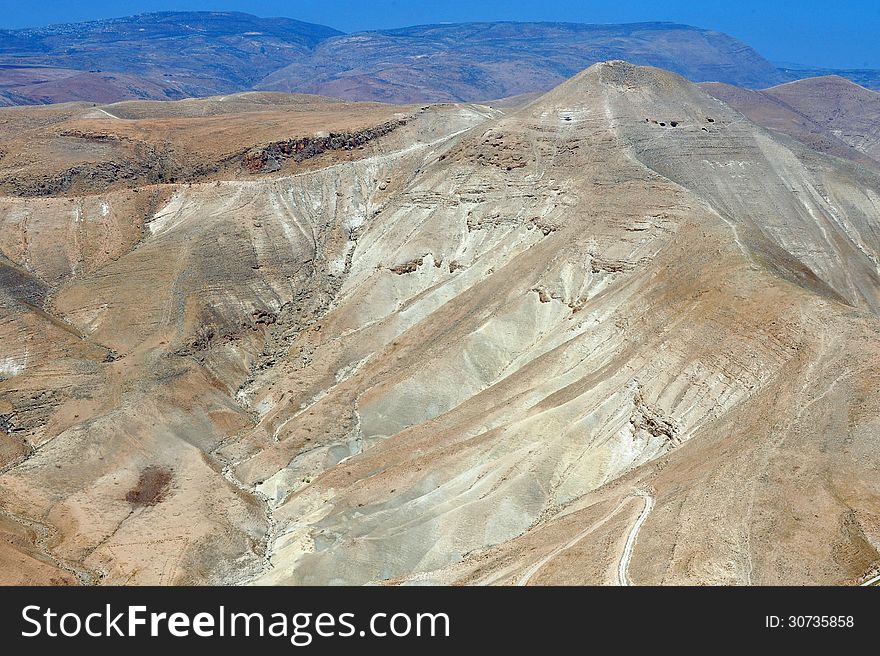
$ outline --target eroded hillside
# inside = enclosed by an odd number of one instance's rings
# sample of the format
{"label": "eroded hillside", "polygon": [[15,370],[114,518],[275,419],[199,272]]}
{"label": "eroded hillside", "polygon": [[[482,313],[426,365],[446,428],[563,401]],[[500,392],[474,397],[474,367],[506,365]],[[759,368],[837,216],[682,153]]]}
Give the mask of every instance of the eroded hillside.
{"label": "eroded hillside", "polygon": [[701,85],[707,91],[747,116],[750,120],[793,137],[819,151],[875,166],[880,159],[880,93],[870,90],[838,76],[827,76],[792,82],[760,91],[743,89],[721,83],[705,83]]}
{"label": "eroded hillside", "polygon": [[[878,442],[880,173],[778,137],[674,74],[615,61],[594,66],[523,108],[503,111],[480,105],[438,105],[389,116],[377,105],[353,106],[375,137],[339,156],[323,151],[305,162],[278,156],[320,136],[306,128],[240,146],[256,165],[220,168],[205,182],[111,185],[96,195],[73,191],[1,200],[2,299],[0,528],[8,537],[0,553],[7,582],[255,583],[841,583],[858,581],[880,565]],[[119,132],[148,127],[112,112]]]}

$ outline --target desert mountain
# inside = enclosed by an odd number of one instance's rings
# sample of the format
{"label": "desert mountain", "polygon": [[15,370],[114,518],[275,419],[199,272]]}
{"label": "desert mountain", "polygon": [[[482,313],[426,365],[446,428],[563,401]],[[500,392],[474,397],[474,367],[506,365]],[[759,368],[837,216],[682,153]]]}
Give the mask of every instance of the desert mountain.
{"label": "desert mountain", "polygon": [[800,66],[796,67],[791,67],[783,65],[779,68],[785,75],[793,79],[805,79],[817,77],[824,77],[837,76],[851,81],[863,87],[877,91],[880,91],[880,70],[874,69],[835,69],[813,68]]}
{"label": "desert mountain", "polygon": [[245,132],[269,115],[285,115],[253,142],[187,144],[188,152],[224,163],[204,181],[105,180],[37,193],[14,184],[19,164],[8,165],[0,207],[1,373],[0,571],[16,582],[191,583],[349,583],[430,581],[444,583],[848,583],[860,581],[880,564],[880,470],[877,466],[880,405],[880,172],[824,153],[763,127],[674,73],[617,61],[597,64],[518,110],[473,104],[417,106],[353,105],[299,97],[309,108],[296,121],[277,95],[64,109],[50,126],[46,107],[3,110],[0,117],[48,134],[75,129],[82,135],[47,137],[44,153],[82,149],[115,161],[103,133],[154,144],[169,123],[201,131],[226,110],[230,130]]}
{"label": "desert mountain", "polygon": [[708,83],[703,85],[706,90],[760,124],[785,133],[821,151],[863,162],[866,156],[876,163],[880,161],[880,93],[866,89],[846,79],[834,75],[792,82],[761,91],[748,90],[717,83]]}
{"label": "desert mountain", "polygon": [[0,104],[24,104],[73,101],[110,102],[127,99],[164,99],[216,94],[253,89],[321,94],[349,99],[405,102],[486,100],[528,92],[545,91],[597,61],[618,58],[672,69],[695,81],[713,80],[748,87],[767,87],[790,79],[743,42],[718,32],[668,23],[597,25],[553,23],[474,23],[424,26],[345,35],[331,28],[287,19],[263,18],[231,12],[169,12],[35,29],[0,31]]}

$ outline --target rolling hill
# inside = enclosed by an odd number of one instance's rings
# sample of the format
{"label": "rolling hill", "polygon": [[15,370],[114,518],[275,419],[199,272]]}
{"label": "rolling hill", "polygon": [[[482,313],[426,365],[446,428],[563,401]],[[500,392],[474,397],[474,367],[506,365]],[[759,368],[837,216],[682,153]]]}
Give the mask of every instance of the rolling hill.
{"label": "rolling hill", "polygon": [[760,91],[746,90],[721,84],[706,84],[702,86],[710,93],[734,107],[756,122],[794,137],[818,150],[859,161],[869,158],[875,164],[880,161],[880,93],[867,89],[839,76],[827,76],[796,81]]}

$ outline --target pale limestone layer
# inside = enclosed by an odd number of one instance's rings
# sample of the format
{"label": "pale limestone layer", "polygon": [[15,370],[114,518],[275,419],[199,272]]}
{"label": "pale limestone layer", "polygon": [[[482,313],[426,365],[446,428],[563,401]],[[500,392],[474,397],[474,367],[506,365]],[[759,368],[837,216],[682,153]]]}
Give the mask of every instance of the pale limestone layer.
{"label": "pale limestone layer", "polygon": [[[433,107],[358,159],[293,175],[168,188],[123,255],[106,263],[57,238],[41,248],[20,246],[24,213],[46,223],[59,200],[4,200],[0,236],[6,257],[34,275],[55,277],[50,304],[56,324],[21,308],[4,320],[3,395],[21,405],[23,389],[50,390],[59,400],[27,436],[36,451],[0,475],[4,511],[57,532],[42,548],[77,576],[117,583],[221,582],[291,584],[378,583],[836,583],[859,580],[880,562],[880,475],[878,453],[880,174],[830,158],[766,131],[674,74],[615,62],[597,65],[524,108],[507,113],[471,105]],[[114,196],[76,200],[63,220],[76,227],[76,206],[101,225],[115,219]],[[150,487],[143,473],[154,465],[172,473],[153,504],[132,503],[130,491]],[[30,346],[38,330],[49,337],[39,353]]]}

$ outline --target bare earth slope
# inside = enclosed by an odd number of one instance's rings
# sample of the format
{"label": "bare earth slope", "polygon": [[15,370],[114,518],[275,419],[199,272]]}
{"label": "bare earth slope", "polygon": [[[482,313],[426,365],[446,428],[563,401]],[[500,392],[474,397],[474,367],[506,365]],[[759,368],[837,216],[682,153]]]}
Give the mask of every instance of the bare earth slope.
{"label": "bare earth slope", "polygon": [[[880,394],[880,174],[767,131],[673,73],[614,61],[594,66],[523,108],[506,113],[477,104],[411,109],[404,123],[341,160],[328,151],[291,170],[227,171],[215,181],[122,188],[90,195],[3,198],[0,208],[2,315],[0,529],[8,534],[0,558],[25,565],[3,571],[15,581],[294,583],[845,583],[859,581],[880,566],[880,469],[877,464]],[[120,253],[109,260],[88,234],[119,234]]]}
{"label": "bare earth slope", "polygon": [[869,90],[841,77],[829,76],[785,84],[766,90],[767,94],[790,106],[803,115],[821,124],[825,124],[830,132],[846,143],[880,161],[880,92]]}
{"label": "bare earth slope", "polygon": [[332,152],[335,159],[349,157],[377,135],[395,130],[415,108],[367,103],[357,104],[313,96],[252,92],[238,95],[186,100],[174,103],[150,101],[130,101],[99,106],[73,103],[37,108],[11,108],[0,114],[0,191],[21,196],[71,195],[152,183],[201,181],[259,172],[268,169],[279,170],[295,161],[299,168],[318,153]]}
{"label": "bare earth slope", "polygon": [[841,77],[829,76],[796,81],[761,91],[748,90],[717,83],[706,83],[702,85],[705,90],[735,108],[757,123],[789,135],[820,151],[866,163],[866,156],[876,162],[880,161],[880,93],[863,88]]}

